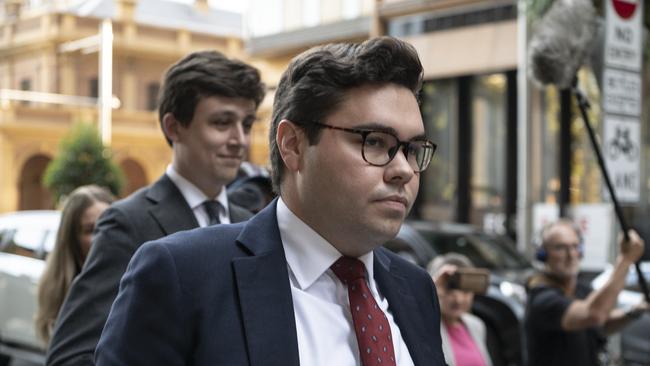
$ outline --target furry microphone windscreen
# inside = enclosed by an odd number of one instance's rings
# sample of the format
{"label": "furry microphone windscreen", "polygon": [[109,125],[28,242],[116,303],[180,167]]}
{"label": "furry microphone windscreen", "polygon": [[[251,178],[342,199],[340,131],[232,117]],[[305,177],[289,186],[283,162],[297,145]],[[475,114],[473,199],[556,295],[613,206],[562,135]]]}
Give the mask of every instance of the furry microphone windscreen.
{"label": "furry microphone windscreen", "polygon": [[570,88],[578,70],[590,53],[598,30],[598,23],[595,10],[590,0],[556,0],[534,29],[528,48],[528,60],[530,73],[534,81],[541,85],[552,84],[561,89]]}

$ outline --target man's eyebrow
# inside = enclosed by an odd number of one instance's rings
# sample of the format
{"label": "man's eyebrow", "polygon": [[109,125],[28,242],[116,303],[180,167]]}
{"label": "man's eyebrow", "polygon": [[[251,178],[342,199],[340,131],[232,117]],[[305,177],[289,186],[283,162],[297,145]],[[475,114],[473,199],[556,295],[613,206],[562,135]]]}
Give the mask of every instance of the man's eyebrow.
{"label": "man's eyebrow", "polygon": [[[223,117],[232,118],[238,118],[240,117],[239,113],[233,112],[235,111],[225,110],[221,110],[223,111],[218,111],[211,114],[210,117],[213,118]],[[245,113],[245,114],[241,116],[242,120],[247,120],[252,119],[256,121],[257,117],[256,113]]]}
{"label": "man's eyebrow", "polygon": [[[352,128],[363,130],[369,130],[389,133],[395,136],[399,135],[397,131],[394,128],[383,125],[383,124],[373,122],[355,126]],[[423,132],[415,136],[408,138],[406,141],[426,139],[427,138],[426,133]]]}
{"label": "man's eyebrow", "polygon": [[371,122],[372,123],[367,123],[359,125],[353,126],[354,129],[365,130],[369,130],[390,133],[397,136],[397,132],[394,128],[390,127],[384,125],[379,123]]}

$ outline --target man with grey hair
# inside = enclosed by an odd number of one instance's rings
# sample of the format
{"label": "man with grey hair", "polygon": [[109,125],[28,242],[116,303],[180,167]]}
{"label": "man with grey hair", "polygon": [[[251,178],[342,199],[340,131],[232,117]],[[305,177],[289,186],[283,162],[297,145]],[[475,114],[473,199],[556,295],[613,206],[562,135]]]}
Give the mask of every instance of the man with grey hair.
{"label": "man with grey hair", "polygon": [[619,240],[619,252],[611,275],[602,288],[594,291],[588,286],[578,282],[579,265],[584,251],[580,229],[575,223],[567,219],[561,219],[544,227],[541,233],[541,244],[535,257],[544,264],[544,269],[539,273],[531,277],[527,285],[529,293],[525,322],[528,346],[528,358],[530,366],[553,365],[597,365],[601,363],[599,354],[604,347],[605,336],[621,329],[648,309],[648,304],[644,302],[629,310],[615,309],[617,298],[624,286],[629,267],[641,257],[644,251],[644,242],[633,229],[629,231],[629,241]]}

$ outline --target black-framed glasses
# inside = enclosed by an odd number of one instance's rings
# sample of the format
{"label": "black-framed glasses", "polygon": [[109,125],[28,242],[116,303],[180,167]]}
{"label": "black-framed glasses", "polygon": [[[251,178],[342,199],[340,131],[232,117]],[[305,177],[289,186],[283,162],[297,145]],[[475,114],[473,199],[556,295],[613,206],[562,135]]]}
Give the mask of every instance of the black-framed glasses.
{"label": "black-framed glasses", "polygon": [[[421,172],[427,169],[435,152],[437,145],[424,137],[420,138],[416,138],[409,141],[401,141],[393,134],[389,132],[369,129],[359,129],[339,127],[317,122],[309,122],[310,125],[357,134],[362,136],[361,152],[364,160],[369,164],[375,166],[384,166],[390,163],[394,158],[398,150],[402,150],[410,166],[416,172]],[[295,123],[304,127],[309,123]]]}

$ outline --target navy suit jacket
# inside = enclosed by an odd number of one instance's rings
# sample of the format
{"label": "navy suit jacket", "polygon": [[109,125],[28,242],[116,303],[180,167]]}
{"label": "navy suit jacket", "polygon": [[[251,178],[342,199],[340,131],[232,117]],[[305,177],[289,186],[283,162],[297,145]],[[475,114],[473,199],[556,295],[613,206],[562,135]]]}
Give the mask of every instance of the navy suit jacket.
{"label": "navy suit jacket", "polygon": [[[121,282],[119,293],[114,303],[96,351],[95,360],[97,365],[218,365],[299,366],[298,345],[288,270],[276,218],[276,202],[245,223],[209,227],[178,233],[143,245],[134,256]],[[437,295],[432,281],[426,272],[384,249],[375,249],[374,273],[379,289],[387,299],[393,315],[416,365],[445,365],[440,335],[440,316]]]}

